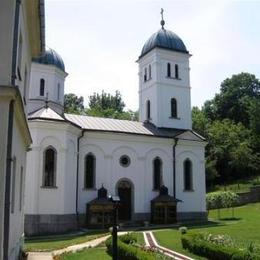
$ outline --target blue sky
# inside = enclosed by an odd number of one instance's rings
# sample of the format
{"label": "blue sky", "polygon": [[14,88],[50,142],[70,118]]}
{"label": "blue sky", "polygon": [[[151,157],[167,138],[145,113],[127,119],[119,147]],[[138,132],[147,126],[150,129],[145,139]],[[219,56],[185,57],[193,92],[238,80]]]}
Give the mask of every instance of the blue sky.
{"label": "blue sky", "polygon": [[190,60],[192,94],[191,92],[192,105],[201,106],[207,99],[211,99],[219,90],[220,83],[226,78],[234,74],[242,72],[250,72],[260,78],[260,1],[233,1],[159,0],[45,0],[46,22],[46,42],[48,46],[54,49],[63,57],[68,75],[66,82],[65,92],[84,96],[86,106],[88,97],[95,92],[105,91],[113,94],[118,89],[121,93],[128,109],[138,110],[138,66],[136,61],[146,40],[160,28],[160,7],[164,8],[165,28],[171,30],[181,37],[192,56]]}

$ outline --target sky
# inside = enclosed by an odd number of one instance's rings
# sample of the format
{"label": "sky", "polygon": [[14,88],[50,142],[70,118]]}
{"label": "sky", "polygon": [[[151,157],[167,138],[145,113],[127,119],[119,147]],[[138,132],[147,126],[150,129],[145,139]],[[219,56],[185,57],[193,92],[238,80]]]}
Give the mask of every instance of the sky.
{"label": "sky", "polygon": [[255,1],[247,0],[241,1],[207,0],[201,1],[195,0],[63,0],[45,0],[46,36],[46,45],[55,50],[63,57],[67,74],[65,85],[65,93],[73,93],[84,97],[86,106],[88,102],[88,97],[95,92],[99,93],[103,90],[108,93],[114,94],[116,90],[120,90],[127,109],[138,110],[138,65],[136,61],[146,40],[155,32],[160,29],[160,9],[164,8],[165,29],[171,30],[181,38],[192,55],[190,59],[191,93],[192,106],[202,106],[205,101],[214,97],[219,91],[221,82],[234,74],[242,72],[248,72],[260,77],[260,0]]}

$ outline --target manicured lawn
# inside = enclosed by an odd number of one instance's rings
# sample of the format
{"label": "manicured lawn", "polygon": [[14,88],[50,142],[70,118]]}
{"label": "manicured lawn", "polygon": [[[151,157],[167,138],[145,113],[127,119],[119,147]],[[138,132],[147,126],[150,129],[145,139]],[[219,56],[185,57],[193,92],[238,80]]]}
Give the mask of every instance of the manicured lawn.
{"label": "manicured lawn", "polygon": [[34,238],[26,239],[25,242],[24,247],[24,251],[51,251],[64,248],[73,245],[83,243],[88,241],[108,234],[103,231],[93,231],[82,234],[76,234],[72,235],[70,234],[55,236],[45,236]]}
{"label": "manicured lawn", "polygon": [[104,248],[89,248],[91,249],[86,249],[76,253],[65,254],[61,256],[56,258],[58,260],[110,260],[112,259],[111,256],[106,253],[106,249]]}
{"label": "manicured lawn", "polygon": [[[103,247],[92,248],[90,249],[86,249],[76,253],[73,253],[65,254],[56,258],[55,260],[84,260],[94,260],[92,259],[99,260],[108,260],[113,259],[106,253],[105,243],[101,243],[103,244],[99,245]],[[144,245],[144,240],[142,232],[137,232],[136,234],[135,232],[137,239],[137,243],[141,245]]]}
{"label": "manicured lawn", "polygon": [[[232,215],[231,210],[223,209],[221,211],[221,219],[219,222],[217,219],[217,210],[212,210],[209,215],[209,217],[212,222],[206,225],[196,226],[188,226],[188,229],[196,232],[203,232],[215,234],[224,234],[229,235],[233,238],[239,243],[247,245],[251,242],[260,245],[260,203],[256,203],[252,204],[249,204],[241,207],[235,208],[235,215],[236,219],[230,219]],[[192,256],[182,249],[181,241],[180,239],[181,235],[177,229],[167,229],[169,230],[158,231],[154,232],[154,234],[160,244],[164,246],[185,254]],[[196,259],[204,259],[197,257],[196,255]]]}

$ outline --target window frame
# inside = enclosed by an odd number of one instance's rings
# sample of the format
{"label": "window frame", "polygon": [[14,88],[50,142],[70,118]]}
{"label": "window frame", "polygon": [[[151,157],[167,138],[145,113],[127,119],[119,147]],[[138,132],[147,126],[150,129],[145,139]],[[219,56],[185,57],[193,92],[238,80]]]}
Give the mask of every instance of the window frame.
{"label": "window frame", "polygon": [[176,98],[171,98],[170,105],[171,103],[171,116],[169,117],[174,118],[178,118],[178,103]]}
{"label": "window frame", "polygon": [[178,79],[179,79],[179,68],[178,64],[175,64],[174,68],[175,66],[175,78]]}
{"label": "window frame", "polygon": [[[153,190],[159,190],[162,185],[163,181],[163,163],[161,158],[157,156],[153,160]],[[159,173],[156,173],[156,168],[154,167],[156,167],[155,163],[158,162],[159,162]],[[156,182],[157,177],[156,174],[159,174],[159,182],[157,186],[157,180]]]}
{"label": "window frame", "polygon": [[[51,188],[57,188],[56,182],[57,176],[57,151],[54,147],[50,145],[51,146],[46,147],[43,152],[43,173],[42,186],[40,187],[45,188],[53,189]],[[53,181],[52,185],[46,185],[46,154],[48,150],[52,150],[54,153],[53,177]]]}
{"label": "window frame", "polygon": [[149,99],[147,100],[146,101],[146,119],[147,121],[151,120],[151,103]]}
{"label": "window frame", "polygon": [[173,77],[171,75],[171,63],[168,62],[167,65],[167,77],[169,78]]}
{"label": "window frame", "polygon": [[[191,160],[189,159],[191,158],[186,158],[183,162],[183,191],[188,192],[192,192],[194,191],[193,186],[193,165]],[[186,167],[186,163],[187,163],[191,164],[189,166],[189,170],[190,171],[186,172],[187,168]],[[189,187],[187,187],[187,178],[189,178]],[[186,175],[188,174],[189,176]]]}
{"label": "window frame", "polygon": [[45,95],[45,80],[46,79],[42,78],[40,80],[40,88],[39,95],[42,97],[46,96]]}
{"label": "window frame", "polygon": [[[90,153],[86,154],[86,155],[84,159],[84,189],[96,189],[96,157],[93,153]],[[93,174],[92,179],[92,185],[88,186],[87,183],[87,161],[88,157],[92,157],[93,159],[93,163],[92,176]]]}

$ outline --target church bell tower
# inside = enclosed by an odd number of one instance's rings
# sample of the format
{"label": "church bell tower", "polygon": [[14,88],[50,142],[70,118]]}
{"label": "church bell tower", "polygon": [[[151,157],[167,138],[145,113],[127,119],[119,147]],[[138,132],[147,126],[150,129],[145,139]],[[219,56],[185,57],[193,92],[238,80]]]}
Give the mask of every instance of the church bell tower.
{"label": "church bell tower", "polygon": [[161,29],[150,37],[143,46],[141,54],[138,59],[139,69],[139,113],[140,121],[145,122],[149,122],[160,128],[167,128],[188,129],[192,129],[191,114],[190,85],[190,74],[189,61],[190,55],[181,39],[174,33],[164,28],[165,23],[163,17],[163,8],[161,12],[162,17],[161,24]]}

